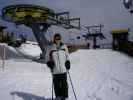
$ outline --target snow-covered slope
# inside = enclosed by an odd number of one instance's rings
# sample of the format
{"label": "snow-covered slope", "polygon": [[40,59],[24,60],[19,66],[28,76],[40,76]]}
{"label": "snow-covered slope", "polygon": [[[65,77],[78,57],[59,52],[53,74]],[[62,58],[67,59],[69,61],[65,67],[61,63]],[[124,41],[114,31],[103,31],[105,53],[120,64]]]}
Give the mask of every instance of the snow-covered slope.
{"label": "snow-covered slope", "polygon": [[21,58],[22,60],[24,57],[24,56],[20,54],[17,50],[18,49],[12,48],[14,47],[9,46],[6,44],[4,44],[0,43],[0,59],[3,55],[5,51],[5,59],[12,59],[10,58],[19,59]]}
{"label": "snow-covered slope", "polygon": [[76,52],[71,55],[72,61],[72,68],[71,68],[73,80],[75,83],[75,88],[77,88],[78,98],[79,96],[80,100],[132,100],[133,98],[133,72],[132,74],[133,68],[133,59],[121,53],[106,49],[107,50],[80,50]]}
{"label": "snow-covered slope", "polygon": [[0,57],[4,54],[2,54],[5,48],[5,55],[6,59],[24,59],[25,57],[33,59],[34,58],[39,58],[40,57],[41,49],[40,48],[37,44],[30,42],[23,44],[18,48],[15,48],[7,45],[5,44],[0,44]]}
{"label": "snow-covered slope", "polygon": [[[73,83],[78,100],[133,100],[133,59],[123,54],[108,49],[104,50],[99,49],[95,50],[79,50],[75,52],[70,55],[71,63],[71,67],[70,72]],[[6,62],[4,71],[3,72],[1,68],[0,75],[0,100],[51,100],[51,90],[52,83],[51,81],[52,79],[50,71],[45,64],[42,64],[34,62],[30,60],[24,59],[7,59]],[[69,89],[69,99],[67,100],[75,100],[72,90],[70,82],[68,77]],[[32,49],[28,49],[30,50],[26,52],[32,51],[35,47]],[[36,53],[41,51],[36,49]]]}

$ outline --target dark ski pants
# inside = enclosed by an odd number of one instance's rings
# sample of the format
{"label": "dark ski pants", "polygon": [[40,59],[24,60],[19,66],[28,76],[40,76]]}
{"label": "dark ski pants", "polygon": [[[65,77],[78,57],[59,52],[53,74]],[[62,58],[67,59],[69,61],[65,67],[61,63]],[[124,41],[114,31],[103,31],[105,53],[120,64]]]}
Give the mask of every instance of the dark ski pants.
{"label": "dark ski pants", "polygon": [[53,77],[54,89],[56,97],[59,97],[68,98],[68,88],[67,77],[67,73],[63,73],[65,74],[57,74],[53,75]]}

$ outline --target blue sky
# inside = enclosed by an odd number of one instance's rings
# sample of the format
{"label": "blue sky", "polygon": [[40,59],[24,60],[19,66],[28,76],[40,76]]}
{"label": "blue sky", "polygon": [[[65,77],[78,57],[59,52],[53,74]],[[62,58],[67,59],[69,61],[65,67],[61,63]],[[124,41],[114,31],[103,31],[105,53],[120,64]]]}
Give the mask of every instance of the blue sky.
{"label": "blue sky", "polygon": [[[113,29],[122,28],[130,28],[131,30],[130,34],[131,33],[133,33],[133,15],[130,14],[124,7],[122,3],[124,1],[120,0],[0,0],[0,10],[4,7],[8,5],[15,4],[34,4],[48,7],[52,9],[57,12],[70,11],[70,16],[73,17],[80,17],[81,19],[81,24],[84,25],[91,25],[104,24],[104,33],[107,35],[109,35],[111,30]],[[9,30],[13,30],[13,26],[14,27],[11,23],[11,25],[7,24],[9,25],[7,26],[11,26]],[[130,35],[131,40],[133,40],[133,34]],[[22,28],[21,30],[23,30]]]}

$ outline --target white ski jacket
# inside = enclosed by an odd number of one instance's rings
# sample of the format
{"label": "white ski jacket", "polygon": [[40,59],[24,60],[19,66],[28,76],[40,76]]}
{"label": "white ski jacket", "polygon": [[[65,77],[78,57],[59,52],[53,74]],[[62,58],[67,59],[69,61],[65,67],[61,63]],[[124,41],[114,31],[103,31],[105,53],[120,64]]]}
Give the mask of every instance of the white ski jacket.
{"label": "white ski jacket", "polygon": [[62,74],[67,72],[67,70],[65,66],[65,63],[68,59],[69,61],[69,55],[67,46],[64,44],[63,44],[59,47],[56,46],[56,44],[52,44],[54,45],[48,47],[47,49],[46,56],[46,61],[48,61],[53,60],[55,65],[53,69],[52,74]]}

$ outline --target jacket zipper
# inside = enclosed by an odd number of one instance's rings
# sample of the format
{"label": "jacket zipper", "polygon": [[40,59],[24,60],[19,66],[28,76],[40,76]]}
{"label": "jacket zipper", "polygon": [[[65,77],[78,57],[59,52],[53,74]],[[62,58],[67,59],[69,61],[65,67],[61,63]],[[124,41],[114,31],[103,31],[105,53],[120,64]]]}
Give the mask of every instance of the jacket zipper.
{"label": "jacket zipper", "polygon": [[60,62],[59,51],[57,48],[58,61],[60,72],[63,71],[61,69]]}

